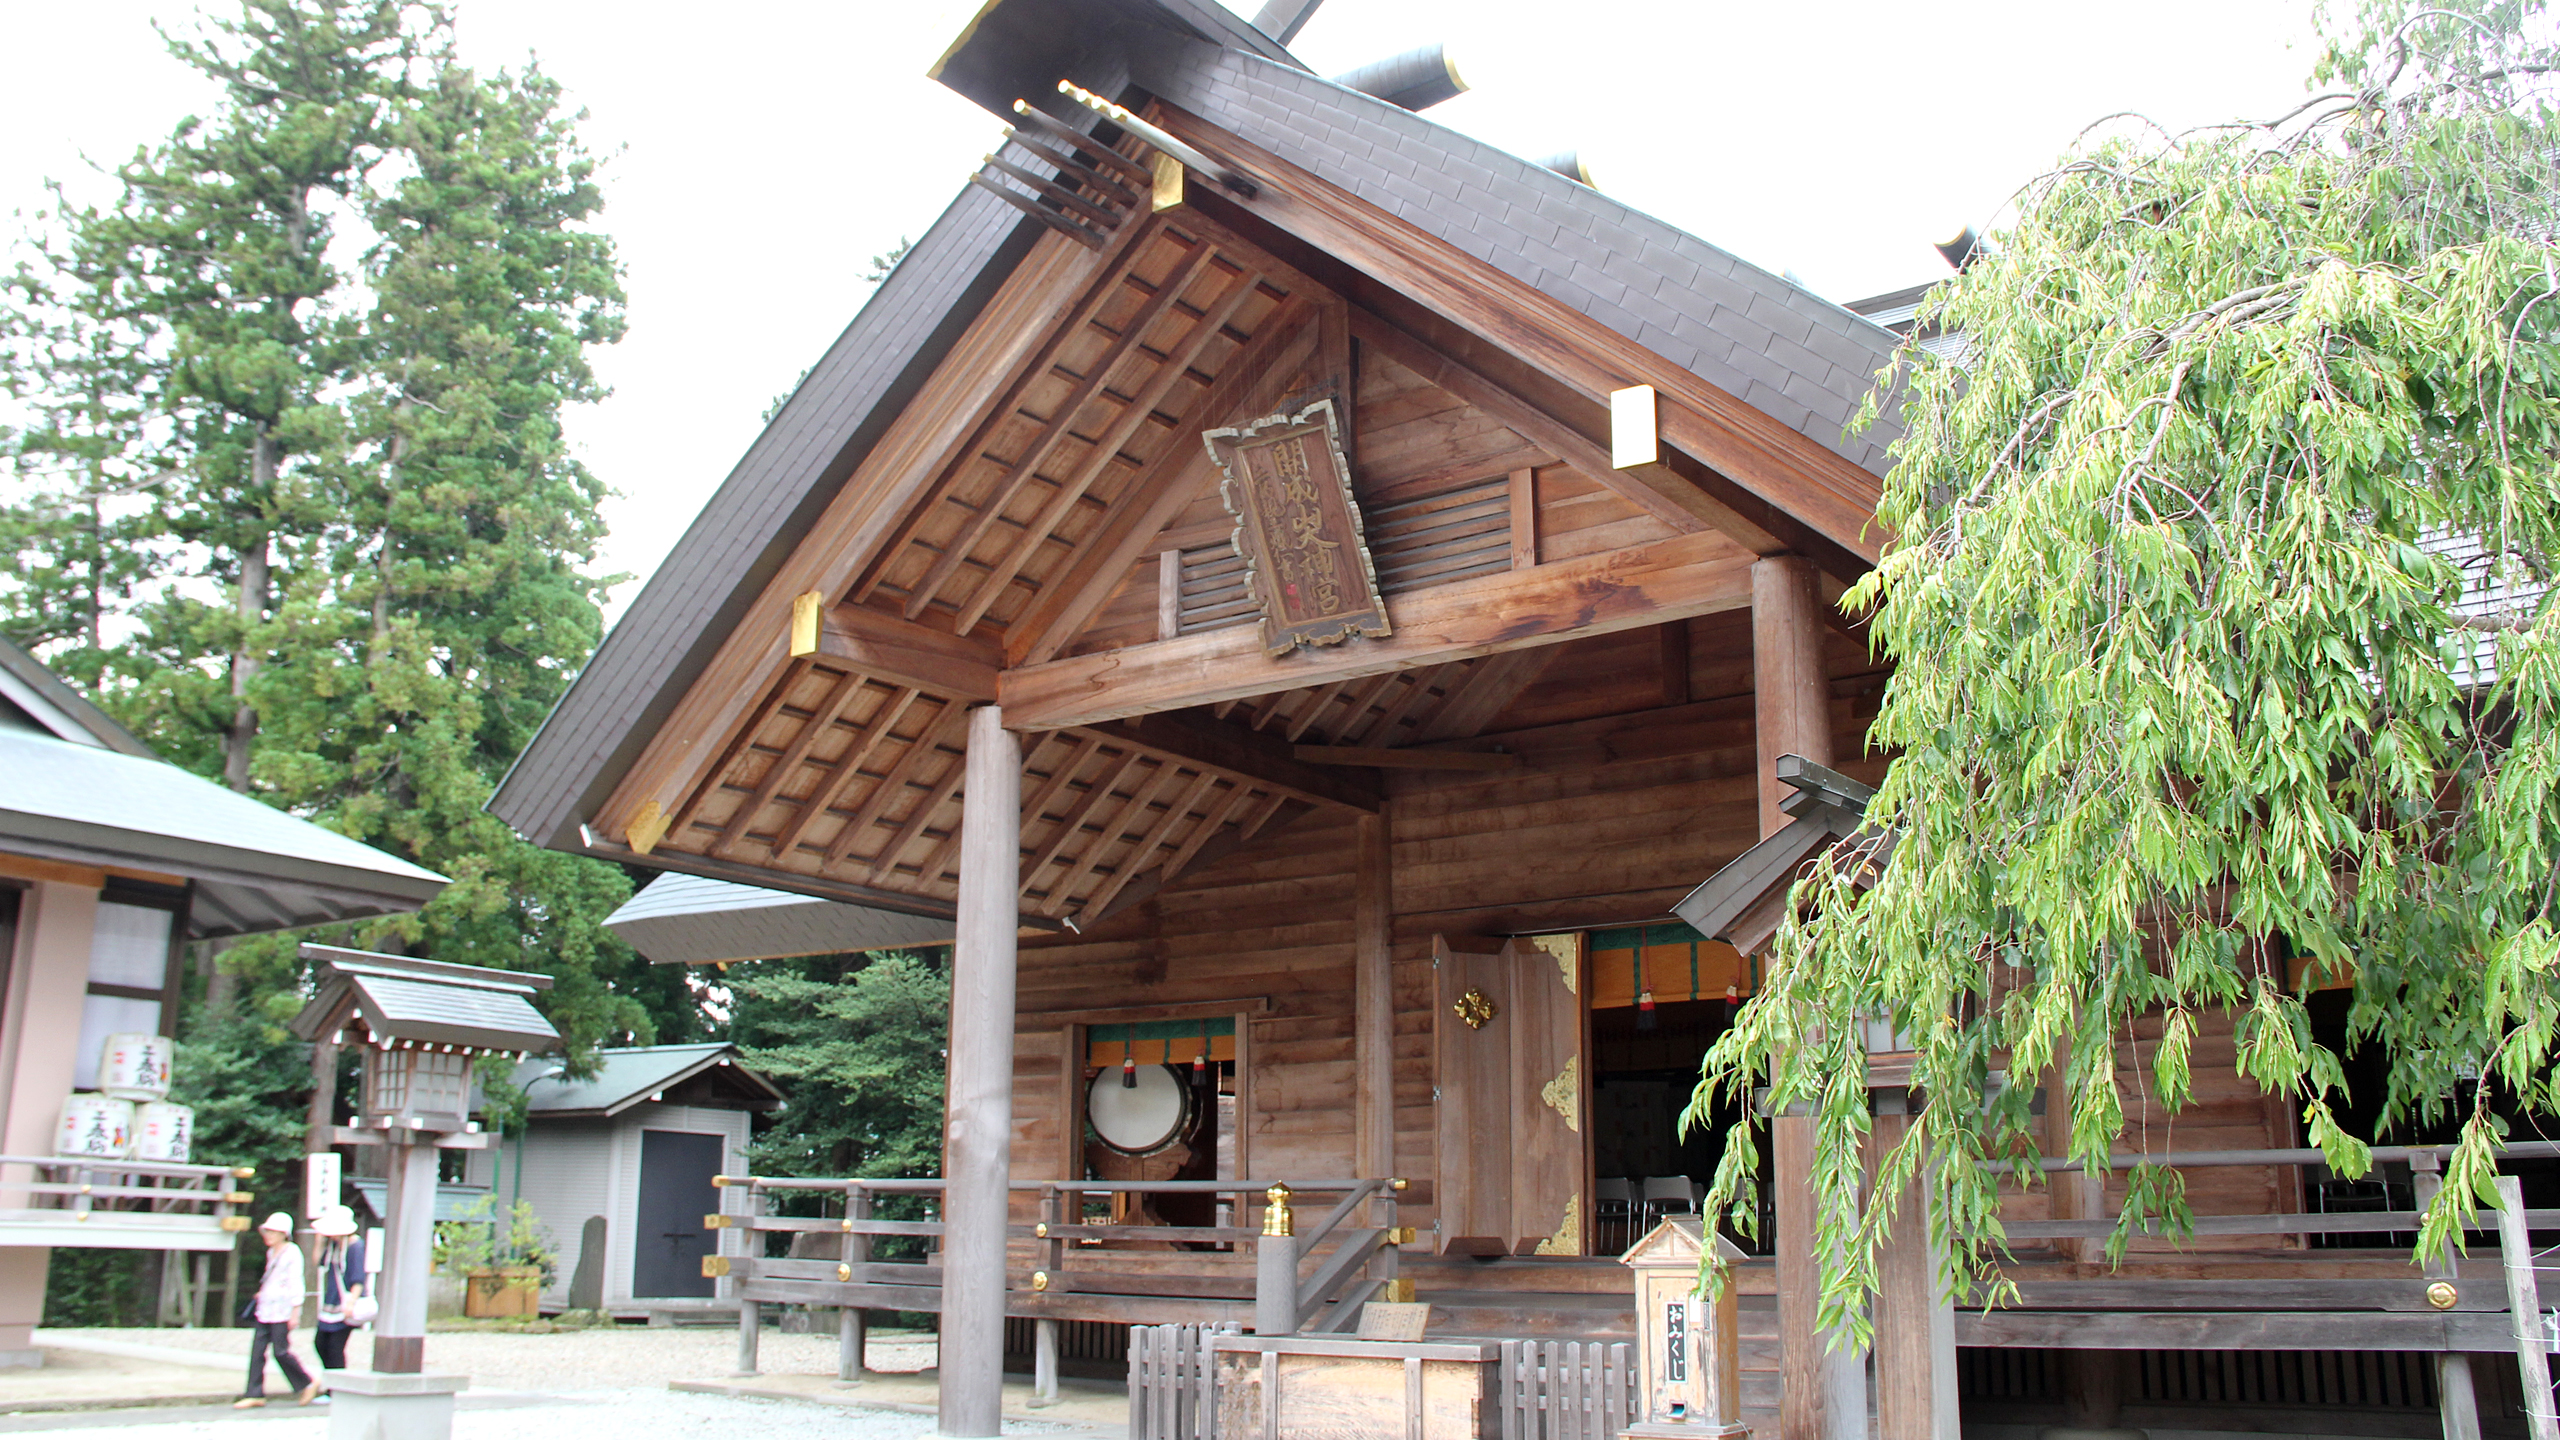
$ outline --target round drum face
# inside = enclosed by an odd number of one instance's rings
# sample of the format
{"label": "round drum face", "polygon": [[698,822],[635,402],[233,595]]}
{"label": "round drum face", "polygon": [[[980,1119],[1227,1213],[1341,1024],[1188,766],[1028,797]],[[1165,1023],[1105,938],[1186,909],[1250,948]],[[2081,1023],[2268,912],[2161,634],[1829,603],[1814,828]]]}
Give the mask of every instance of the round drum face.
{"label": "round drum face", "polygon": [[1142,1064],[1135,1069],[1136,1088],[1124,1088],[1120,1067],[1106,1066],[1093,1082],[1088,1092],[1088,1115],[1101,1142],[1122,1154],[1145,1155],[1165,1147],[1180,1134],[1188,1118],[1189,1096],[1185,1087],[1162,1065]]}

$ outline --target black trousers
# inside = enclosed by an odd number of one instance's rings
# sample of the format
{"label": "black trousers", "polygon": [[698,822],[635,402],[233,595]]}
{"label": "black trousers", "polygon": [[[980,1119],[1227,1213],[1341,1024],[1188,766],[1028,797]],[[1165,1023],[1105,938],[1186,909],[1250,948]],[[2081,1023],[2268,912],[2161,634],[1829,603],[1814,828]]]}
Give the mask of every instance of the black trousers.
{"label": "black trousers", "polygon": [[296,1393],[312,1384],[311,1374],[289,1350],[290,1322],[255,1322],[245,1396],[260,1397],[264,1395],[264,1374],[268,1350],[272,1347],[277,1365]]}
{"label": "black trousers", "polygon": [[351,1328],[322,1322],[315,1330],[313,1346],[322,1367],[328,1370],[341,1370],[345,1368],[346,1347],[353,1332]]}

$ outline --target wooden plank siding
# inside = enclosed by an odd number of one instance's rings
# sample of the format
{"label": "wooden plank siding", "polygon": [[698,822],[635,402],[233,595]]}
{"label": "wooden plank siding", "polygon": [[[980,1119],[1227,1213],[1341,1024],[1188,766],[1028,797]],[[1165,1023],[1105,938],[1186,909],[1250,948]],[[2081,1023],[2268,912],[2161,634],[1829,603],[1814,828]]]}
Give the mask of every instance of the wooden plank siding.
{"label": "wooden plank siding", "polygon": [[[1686,629],[1687,669],[1698,701],[1661,708],[1662,639],[1651,629],[1553,646],[1545,667],[1466,747],[1500,744],[1524,756],[1523,769],[1499,772],[1392,772],[1391,990],[1395,1169],[1419,1181],[1436,1175],[1430,936],[1567,928],[1660,918],[1673,900],[1756,838],[1747,614],[1703,617]],[[1350,1173],[1354,1169],[1356,816],[1328,806],[1165,888],[1146,903],[1079,935],[1024,935],[1020,956],[1021,1047],[1016,1073],[1017,1180],[1060,1178],[1062,1095],[1052,1014],[1269,997],[1270,1010],[1250,1020],[1248,1107],[1241,1116],[1254,1177]],[[1835,632],[1828,653],[1841,751],[1854,755],[1881,686],[1861,641]],[[1401,1215],[1428,1233],[1438,1213],[1428,1197],[1404,1203]],[[1882,762],[1862,756],[1844,768],[1874,780]],[[1250,719],[1248,700],[1229,719]]]}

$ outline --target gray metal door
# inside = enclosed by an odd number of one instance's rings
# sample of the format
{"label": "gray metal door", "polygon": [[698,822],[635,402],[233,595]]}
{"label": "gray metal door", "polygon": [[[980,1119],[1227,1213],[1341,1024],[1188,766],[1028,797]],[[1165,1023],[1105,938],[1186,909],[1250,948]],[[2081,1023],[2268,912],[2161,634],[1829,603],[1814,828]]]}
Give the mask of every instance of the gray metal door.
{"label": "gray metal door", "polygon": [[712,1297],[716,1282],[701,1273],[701,1259],[715,1251],[717,1233],[704,1228],[704,1216],[719,1211],[719,1193],[711,1181],[720,1171],[724,1139],[716,1134],[643,1130],[632,1292],[635,1298]]}

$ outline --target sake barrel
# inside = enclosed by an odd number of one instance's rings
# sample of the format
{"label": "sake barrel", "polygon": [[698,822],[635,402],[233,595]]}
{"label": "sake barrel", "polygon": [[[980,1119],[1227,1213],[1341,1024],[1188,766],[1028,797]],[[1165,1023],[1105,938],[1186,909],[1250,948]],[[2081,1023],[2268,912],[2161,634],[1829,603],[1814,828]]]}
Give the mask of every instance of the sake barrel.
{"label": "sake barrel", "polygon": [[125,1159],[132,1145],[134,1106],[129,1100],[88,1092],[76,1092],[63,1101],[55,1151],[62,1156],[103,1159]]}
{"label": "sake barrel", "polygon": [[152,1101],[136,1105],[133,1126],[134,1145],[132,1159],[181,1164],[190,1161],[194,1118],[192,1107],[166,1101]]}
{"label": "sake barrel", "polygon": [[108,1035],[103,1044],[98,1075],[98,1089],[106,1095],[139,1102],[166,1098],[175,1043],[167,1037],[144,1033],[123,1033]]}

